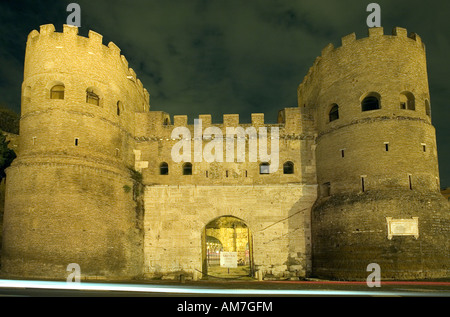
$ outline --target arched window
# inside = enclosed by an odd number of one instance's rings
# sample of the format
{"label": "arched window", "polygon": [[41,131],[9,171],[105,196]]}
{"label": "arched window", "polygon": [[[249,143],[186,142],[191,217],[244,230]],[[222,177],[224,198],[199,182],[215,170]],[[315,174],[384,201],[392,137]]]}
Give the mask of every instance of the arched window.
{"label": "arched window", "polygon": [[171,123],[170,122],[169,118],[166,117],[163,122],[164,127],[165,126],[167,126]]}
{"label": "arched window", "polygon": [[123,110],[123,105],[121,101],[118,101],[117,104],[117,115],[120,116]]}
{"label": "arched window", "polygon": [[23,93],[23,97],[24,103],[28,103],[31,102],[31,88],[30,86],[26,86],[24,89]]}
{"label": "arched window", "polygon": [[294,163],[289,161],[283,164],[283,174],[294,174]]}
{"label": "arched window", "polygon": [[270,164],[266,162],[262,163],[261,163],[259,167],[260,171],[260,174],[269,174],[270,172]]}
{"label": "arched window", "polygon": [[363,99],[361,103],[361,107],[362,111],[367,111],[380,109],[381,108],[380,103],[380,95],[377,93],[371,92],[373,93],[370,93]]}
{"label": "arched window", "polygon": [[426,99],[425,102],[425,111],[427,116],[431,118],[431,110],[430,103],[428,99]]}
{"label": "arched window", "polygon": [[169,173],[169,168],[167,163],[165,162],[164,162],[160,164],[160,175],[168,175]]}
{"label": "arched window", "polygon": [[335,120],[339,119],[339,106],[337,104],[333,104],[329,112],[329,122],[335,121]]}
{"label": "arched window", "polygon": [[400,95],[400,109],[415,110],[415,99],[414,95],[410,92],[402,92]]}
{"label": "arched window", "polygon": [[92,104],[98,106],[100,105],[100,98],[98,92],[96,92],[94,88],[88,88],[86,91],[86,103]]}
{"label": "arched window", "polygon": [[192,175],[192,164],[190,163],[185,163],[183,166],[183,175]]}
{"label": "arched window", "polygon": [[280,110],[278,113],[277,123],[280,124],[284,124],[286,123],[285,118],[285,110]]}
{"label": "arched window", "polygon": [[61,84],[60,84],[53,86],[50,91],[50,99],[64,99],[64,96],[65,86]]}

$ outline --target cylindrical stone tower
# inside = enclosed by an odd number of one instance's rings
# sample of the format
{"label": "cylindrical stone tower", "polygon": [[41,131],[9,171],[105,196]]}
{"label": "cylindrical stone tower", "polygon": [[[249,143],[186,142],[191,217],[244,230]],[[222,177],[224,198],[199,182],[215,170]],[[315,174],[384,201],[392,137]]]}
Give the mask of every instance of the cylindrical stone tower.
{"label": "cylindrical stone tower", "polygon": [[63,33],[55,32],[54,25],[43,25],[38,32],[33,30],[28,37],[25,62],[20,129],[20,150],[17,158],[7,171],[7,183],[4,222],[2,273],[9,276],[65,279],[67,265],[74,262],[80,265],[82,277],[132,277],[142,273],[142,231],[139,224],[139,211],[132,192],[133,183],[128,166],[134,166],[133,142],[135,113],[149,111],[149,95],[114,43],[102,45],[102,35],[89,31],[89,38],[78,36],[78,28],[65,25]]}
{"label": "cylindrical stone tower", "polygon": [[313,276],[341,279],[365,279],[369,274],[366,269],[370,263],[380,264],[382,279],[411,279],[449,276],[450,264],[450,215],[449,204],[440,194],[435,130],[431,123],[430,101],[424,44],[416,33],[408,36],[405,29],[395,28],[392,35],[384,35],[383,28],[370,28],[368,38],[356,39],[354,33],[343,38],[341,47],[335,48],[330,44],[322,52],[298,89],[299,105],[305,113],[312,114],[315,119],[317,133],[316,156],[317,178],[320,190],[320,196],[312,210],[312,246]]}

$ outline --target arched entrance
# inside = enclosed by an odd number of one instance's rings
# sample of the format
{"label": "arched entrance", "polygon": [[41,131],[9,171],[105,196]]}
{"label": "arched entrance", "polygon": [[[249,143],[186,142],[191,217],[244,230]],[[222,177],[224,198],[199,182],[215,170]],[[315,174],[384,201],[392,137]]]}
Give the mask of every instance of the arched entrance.
{"label": "arched entrance", "polygon": [[252,234],[245,222],[238,218],[231,216],[223,216],[213,220],[207,224],[204,228],[202,236],[203,260],[203,272],[205,276],[209,276],[225,278],[236,278],[246,276],[253,276]]}

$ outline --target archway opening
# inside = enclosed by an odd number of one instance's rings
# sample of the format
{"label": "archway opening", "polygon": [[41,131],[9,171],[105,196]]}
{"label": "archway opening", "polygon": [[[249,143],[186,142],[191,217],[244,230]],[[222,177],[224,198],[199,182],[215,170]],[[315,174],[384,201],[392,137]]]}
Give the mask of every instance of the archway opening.
{"label": "archway opening", "polygon": [[203,271],[206,277],[235,278],[249,276],[253,276],[252,234],[245,222],[238,218],[231,216],[222,216],[211,221],[205,226],[203,234]]}

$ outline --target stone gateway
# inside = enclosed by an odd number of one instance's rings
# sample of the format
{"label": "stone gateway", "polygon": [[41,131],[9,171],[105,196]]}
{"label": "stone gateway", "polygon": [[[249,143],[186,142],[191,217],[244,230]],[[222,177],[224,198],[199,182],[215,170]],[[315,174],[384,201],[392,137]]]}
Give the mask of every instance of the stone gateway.
{"label": "stone gateway", "polygon": [[[180,140],[171,135],[175,128],[185,128],[191,137],[188,143],[195,150],[195,128],[184,115],[171,116],[163,111],[150,111],[150,96],[117,46],[111,42],[105,47],[100,34],[90,31],[88,37],[79,36],[77,27],[65,25],[61,34],[52,25],[44,25],[30,33],[27,40],[21,108],[20,135],[14,137],[17,157],[7,171],[1,266],[1,276],[65,280],[69,263],[79,264],[82,279],[179,278],[194,279],[221,274],[220,252],[237,252],[238,268],[230,268],[230,274],[275,279],[314,277],[365,281],[369,263],[379,264],[383,279],[410,279],[448,277],[450,266],[450,205],[439,192],[439,179],[435,130],[432,124],[425,47],[418,35],[397,27],[391,34],[384,34],[383,28],[370,28],[368,37],[359,39],[353,34],[343,37],[341,47],[325,46],[298,88],[298,107],[280,109],[276,124],[266,124],[262,113],[251,114],[251,123],[241,123],[237,114],[225,114],[221,124],[212,123],[210,114],[199,115],[203,129],[214,127],[223,137],[222,147],[245,145],[245,158],[216,161],[174,161],[170,152]],[[278,168],[268,169],[269,161],[249,159],[248,149],[253,142],[248,134],[235,134],[232,138],[245,138],[245,142],[226,142],[227,128],[277,130]],[[201,146],[210,146],[207,139]]]}

